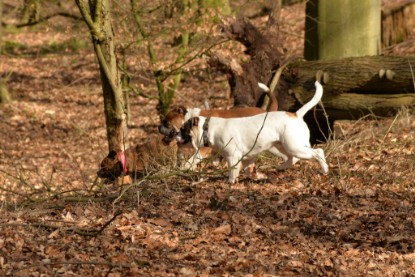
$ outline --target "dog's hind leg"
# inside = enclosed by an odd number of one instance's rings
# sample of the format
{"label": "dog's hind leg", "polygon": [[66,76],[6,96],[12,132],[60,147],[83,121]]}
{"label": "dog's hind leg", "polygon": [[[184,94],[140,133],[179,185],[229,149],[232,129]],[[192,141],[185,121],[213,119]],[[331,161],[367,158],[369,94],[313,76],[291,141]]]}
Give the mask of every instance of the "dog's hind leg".
{"label": "dog's hind leg", "polygon": [[316,154],[315,159],[319,162],[321,167],[324,174],[326,174],[330,171],[329,170],[325,157],[324,150],[320,148],[315,148],[317,149],[313,149]]}
{"label": "dog's hind leg", "polygon": [[268,150],[271,154],[277,155],[275,156],[282,158],[284,162],[287,161],[288,157],[286,153],[284,153],[280,150],[279,149],[278,147],[273,147]]}
{"label": "dog's hind leg", "polygon": [[313,158],[317,160],[319,163],[321,167],[324,174],[327,174],[329,170],[325,158],[324,154],[324,150],[320,148],[314,149],[308,146],[304,146],[304,147],[296,149],[293,154],[294,154],[296,158],[303,159],[309,159]]}
{"label": "dog's hind leg", "polygon": [[277,170],[285,170],[293,165],[297,162],[299,161],[299,159],[293,156],[287,156],[287,158],[284,163],[283,163],[277,167]]}

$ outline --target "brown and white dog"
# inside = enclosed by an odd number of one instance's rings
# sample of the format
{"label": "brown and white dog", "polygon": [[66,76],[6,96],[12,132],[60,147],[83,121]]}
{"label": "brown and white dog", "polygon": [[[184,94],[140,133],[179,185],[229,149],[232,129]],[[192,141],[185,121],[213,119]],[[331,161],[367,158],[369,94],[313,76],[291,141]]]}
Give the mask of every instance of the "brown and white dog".
{"label": "brown and white dog", "polygon": [[113,150],[101,161],[100,168],[97,173],[98,177],[112,181],[123,174],[124,175],[129,175],[132,177],[139,177],[149,173],[155,172],[165,167],[174,166],[176,162],[177,152],[177,147],[176,143],[172,145],[167,146],[162,143],[159,134],[158,136],[150,137],[145,143],[131,147],[123,151],[117,151]]}
{"label": "brown and white dog", "polygon": [[234,183],[239,175],[241,164],[244,169],[256,160],[257,155],[274,148],[278,148],[283,154],[287,156],[287,160],[277,168],[280,170],[286,169],[294,164],[300,159],[309,159],[313,158],[318,161],[324,174],[328,174],[328,166],[326,162],[323,149],[313,149],[309,141],[310,136],[310,132],[307,125],[303,119],[304,115],[320,101],[323,93],[323,88],[317,80],[315,83],[316,91],[312,99],[302,107],[295,113],[284,112],[282,111],[263,113],[250,117],[226,118],[203,116],[200,115],[187,120],[181,129],[177,139],[179,143],[186,143],[191,142],[193,146],[196,150],[203,146],[209,145],[224,158],[226,159],[230,169],[229,178],[230,183]]}
{"label": "brown and white dog", "polygon": [[[180,129],[186,121],[193,117],[199,116],[206,117],[234,118],[247,117],[267,112],[265,110],[258,107],[252,107],[236,108],[228,110],[216,109],[203,110],[198,108],[188,109],[182,106],[174,106],[169,112],[162,121],[161,125],[159,127],[159,132],[164,135],[163,141],[165,144],[169,144],[175,140],[180,131]],[[209,147],[200,147],[191,158],[187,159],[182,167],[186,169],[193,169],[202,160],[212,155],[212,149]],[[270,103],[269,101],[268,111],[278,111],[278,103],[276,97],[271,93],[269,93],[269,88],[265,85],[259,82],[259,86],[270,98]],[[187,143],[178,143],[178,162],[182,163],[185,157],[186,148],[193,148],[191,144]],[[277,149],[271,149],[270,151],[279,156],[285,158]]]}

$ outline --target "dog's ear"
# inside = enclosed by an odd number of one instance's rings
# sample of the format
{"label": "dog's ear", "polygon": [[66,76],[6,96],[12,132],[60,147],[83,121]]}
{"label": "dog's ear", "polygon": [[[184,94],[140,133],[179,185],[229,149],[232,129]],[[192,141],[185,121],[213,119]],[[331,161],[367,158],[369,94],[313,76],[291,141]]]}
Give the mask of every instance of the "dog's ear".
{"label": "dog's ear", "polygon": [[199,123],[199,117],[193,117],[191,118],[184,123],[181,129],[183,129],[187,131],[191,131],[189,130],[194,126],[196,126],[197,127]]}
{"label": "dog's ear", "polygon": [[117,157],[117,152],[115,150],[111,150],[107,156],[107,158],[111,159],[115,159],[116,155]]}
{"label": "dog's ear", "polygon": [[183,106],[174,106],[169,110],[172,112],[178,113],[184,115],[187,113],[187,109]]}
{"label": "dog's ear", "polygon": [[107,179],[112,180],[113,180],[120,175],[121,175],[122,167],[121,163],[118,160],[117,151],[113,150],[111,150],[107,156],[102,160],[100,164],[100,168],[97,173],[98,177]]}
{"label": "dog's ear", "polygon": [[198,126],[199,124],[199,117],[194,117],[190,119],[191,121],[191,126]]}

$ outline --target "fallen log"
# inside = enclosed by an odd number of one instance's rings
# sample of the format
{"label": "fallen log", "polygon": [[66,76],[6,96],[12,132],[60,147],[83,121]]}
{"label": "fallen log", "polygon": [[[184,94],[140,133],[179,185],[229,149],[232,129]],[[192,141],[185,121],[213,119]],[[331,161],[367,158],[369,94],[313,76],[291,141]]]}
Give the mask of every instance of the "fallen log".
{"label": "fallen log", "polygon": [[[313,96],[314,92],[313,83],[317,75],[324,87],[324,95],[322,101],[327,113],[331,120],[350,119],[356,119],[368,114],[380,116],[391,116],[403,106],[415,106],[415,82],[412,69],[415,65],[415,57],[370,56],[365,57],[357,57],[326,61],[297,61],[287,67],[286,72],[281,76],[290,83],[290,91],[278,91],[280,98],[284,98],[284,102],[279,103],[280,108],[284,110],[293,110]],[[291,101],[287,101],[288,96],[292,97]]]}

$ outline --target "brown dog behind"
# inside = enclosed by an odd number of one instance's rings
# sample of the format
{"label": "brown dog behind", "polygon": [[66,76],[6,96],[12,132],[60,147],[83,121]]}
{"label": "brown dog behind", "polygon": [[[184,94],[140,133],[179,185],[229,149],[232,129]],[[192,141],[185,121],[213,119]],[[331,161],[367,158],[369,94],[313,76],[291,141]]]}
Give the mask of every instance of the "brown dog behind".
{"label": "brown dog behind", "polygon": [[118,150],[119,151],[113,150],[101,161],[100,168],[97,173],[98,177],[112,181],[123,174],[133,177],[140,177],[146,174],[155,172],[165,168],[175,166],[177,154],[177,144],[165,145],[161,142],[160,136],[151,136],[145,143],[131,147],[124,151]]}

